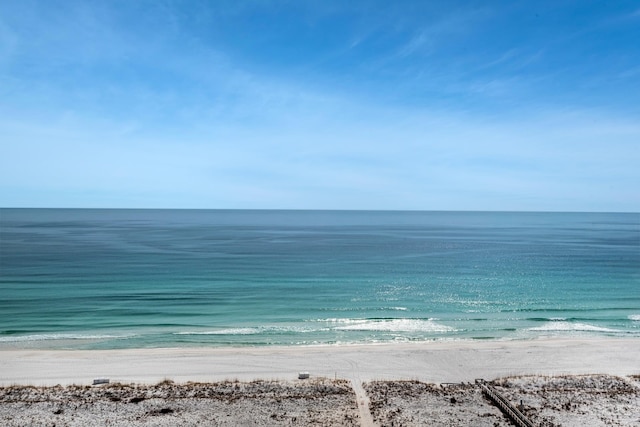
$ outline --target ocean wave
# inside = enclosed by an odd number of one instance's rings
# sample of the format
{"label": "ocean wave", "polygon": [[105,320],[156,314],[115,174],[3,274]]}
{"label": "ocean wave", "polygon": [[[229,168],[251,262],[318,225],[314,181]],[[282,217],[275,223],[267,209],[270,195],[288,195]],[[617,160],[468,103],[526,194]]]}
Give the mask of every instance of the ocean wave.
{"label": "ocean wave", "polygon": [[240,335],[277,334],[300,333],[305,333],[318,331],[323,329],[298,326],[291,326],[287,325],[283,326],[278,326],[273,325],[269,326],[228,328],[215,330],[199,331],[188,331],[174,332],[173,335]]}
{"label": "ocean wave", "polygon": [[333,328],[334,330],[353,331],[370,331],[393,332],[430,332],[434,333],[441,332],[450,332],[455,330],[454,328],[435,322],[434,319],[338,319],[343,325],[337,326]]}
{"label": "ocean wave", "polygon": [[247,335],[258,334],[261,332],[259,328],[228,328],[230,329],[225,329],[209,331],[192,331],[176,332],[172,335]]}
{"label": "ocean wave", "polygon": [[315,322],[337,323],[338,324],[350,324],[364,321],[365,319],[342,318],[325,318],[323,319],[316,319]]}
{"label": "ocean wave", "polygon": [[552,321],[540,326],[536,327],[529,328],[530,331],[543,331],[552,332],[556,331],[560,332],[564,331],[587,332],[601,332],[616,333],[620,331],[614,329],[603,327],[596,326],[584,323],[574,323],[566,321]]}
{"label": "ocean wave", "polygon": [[[565,317],[528,317],[524,320],[535,322],[539,322],[560,321],[564,321],[571,320]],[[518,318],[514,318],[515,321]]]}
{"label": "ocean wave", "polygon": [[32,335],[0,336],[0,342],[4,343],[19,342],[44,341],[73,340],[97,340],[120,339],[130,338],[134,335],[94,335],[72,334],[34,334]]}
{"label": "ocean wave", "polygon": [[634,321],[640,321],[640,314],[633,314],[628,316],[628,319]]}

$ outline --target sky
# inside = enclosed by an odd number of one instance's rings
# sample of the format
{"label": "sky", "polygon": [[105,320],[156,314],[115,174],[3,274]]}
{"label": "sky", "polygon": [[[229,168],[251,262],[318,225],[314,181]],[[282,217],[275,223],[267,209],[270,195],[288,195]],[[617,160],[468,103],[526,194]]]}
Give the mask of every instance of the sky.
{"label": "sky", "polygon": [[640,212],[640,1],[503,1],[395,1],[159,0],[61,1],[0,0],[0,207],[275,209],[338,209]]}

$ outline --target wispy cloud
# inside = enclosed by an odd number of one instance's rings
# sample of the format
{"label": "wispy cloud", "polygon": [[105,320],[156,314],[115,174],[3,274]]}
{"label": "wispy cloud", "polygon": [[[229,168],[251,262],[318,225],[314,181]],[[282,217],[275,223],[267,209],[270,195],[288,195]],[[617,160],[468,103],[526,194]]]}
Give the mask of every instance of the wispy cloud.
{"label": "wispy cloud", "polygon": [[[257,26],[242,21],[248,9],[227,9],[208,4],[198,22],[193,12],[168,3],[147,2],[148,14],[139,15],[139,4],[116,9],[107,3],[94,7],[87,2],[69,3],[59,10],[37,1],[16,20],[0,21],[0,33],[14,37],[0,48],[9,53],[0,68],[0,205],[25,204],[170,207],[452,209],[637,210],[638,148],[640,133],[635,111],[608,93],[610,104],[585,103],[586,96],[565,83],[563,59],[546,42],[519,45],[474,42],[490,29],[486,21],[501,11],[429,9],[430,14],[383,20],[386,10],[362,19],[352,31],[344,30],[319,52],[278,50],[279,62],[224,37],[256,37]],[[352,21],[355,8],[343,10],[338,2],[318,16],[310,5],[304,24],[294,30],[326,34],[326,16]],[[634,80],[635,62],[627,61],[615,74]],[[232,23],[222,36],[213,23],[222,15]],[[592,77],[578,74],[573,77],[584,85]],[[605,78],[614,75],[593,70],[593,76]],[[307,40],[326,43],[314,33]]]}

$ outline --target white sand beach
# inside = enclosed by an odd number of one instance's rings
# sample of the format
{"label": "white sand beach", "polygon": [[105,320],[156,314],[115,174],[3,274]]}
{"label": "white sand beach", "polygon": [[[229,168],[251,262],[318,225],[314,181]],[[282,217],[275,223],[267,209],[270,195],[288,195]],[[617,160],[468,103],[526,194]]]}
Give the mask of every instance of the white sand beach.
{"label": "white sand beach", "polygon": [[360,381],[414,379],[433,383],[471,381],[477,378],[490,380],[501,377],[519,375],[605,374],[618,375],[640,374],[640,339],[589,338],[585,339],[543,339],[524,341],[462,341],[304,347],[189,348],[102,350],[0,350],[0,385],[47,385],[90,384],[94,378],[105,377],[114,382],[154,383],[168,379],[178,382],[235,380],[248,381],[259,379],[295,379],[299,371],[308,371],[312,377],[339,378]]}
{"label": "white sand beach", "polygon": [[[491,404],[473,383],[478,378],[489,380],[514,403],[520,402],[524,413],[538,425],[589,426],[631,426],[640,424],[640,339],[543,339],[528,341],[460,341],[338,346],[250,348],[191,348],[82,351],[8,349],[0,350],[0,423],[13,426],[54,421],[56,425],[79,426],[100,424],[155,425],[197,424],[234,426],[307,425],[380,426],[385,425],[448,425],[503,426],[511,425],[499,409]],[[95,378],[109,378],[110,384],[91,386]],[[310,380],[297,380],[300,371],[310,372]]]}

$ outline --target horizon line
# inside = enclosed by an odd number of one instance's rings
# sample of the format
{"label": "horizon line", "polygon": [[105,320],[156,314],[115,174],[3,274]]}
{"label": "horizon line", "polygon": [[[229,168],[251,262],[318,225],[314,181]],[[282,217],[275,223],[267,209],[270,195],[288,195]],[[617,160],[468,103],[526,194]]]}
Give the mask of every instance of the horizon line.
{"label": "horizon line", "polygon": [[391,213],[395,212],[399,213],[403,212],[424,213],[430,212],[437,213],[445,213],[449,212],[462,213],[548,213],[587,214],[640,214],[640,211],[586,211],[526,210],[489,210],[459,209],[350,209],[312,208],[157,208],[135,207],[0,207],[0,210],[89,210],[125,210],[168,211],[172,210],[177,211],[239,211],[290,212],[386,212]]}

